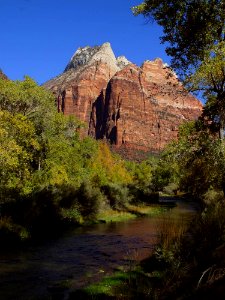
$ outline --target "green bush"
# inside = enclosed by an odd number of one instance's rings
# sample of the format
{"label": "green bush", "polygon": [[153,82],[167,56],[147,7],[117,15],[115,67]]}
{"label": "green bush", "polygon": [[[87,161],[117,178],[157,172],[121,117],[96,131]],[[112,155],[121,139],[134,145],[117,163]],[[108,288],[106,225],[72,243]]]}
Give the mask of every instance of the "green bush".
{"label": "green bush", "polygon": [[124,209],[129,202],[130,200],[128,188],[122,185],[121,185],[114,183],[108,183],[108,184],[101,187],[101,189],[107,198],[109,202],[109,204],[113,209],[117,209],[119,210]]}
{"label": "green bush", "polygon": [[95,219],[101,206],[105,199],[103,194],[101,193],[100,188],[89,181],[85,181],[81,183],[79,188],[75,187],[72,185],[65,185],[58,187],[58,192],[57,201],[61,211],[61,216],[63,217],[64,221],[67,220],[71,222],[80,223],[86,219],[90,220],[91,219]]}
{"label": "green bush", "polygon": [[169,195],[177,195],[177,193],[179,189],[179,187],[177,183],[172,183],[174,182],[170,183],[166,186],[163,188],[163,192]]}
{"label": "green bush", "polygon": [[85,181],[87,182],[83,182],[77,192],[76,197],[77,200],[80,207],[80,211],[82,216],[87,219],[91,219],[91,220],[95,219],[98,213],[101,206],[101,204],[104,200],[104,197],[99,188],[92,185],[91,182]]}
{"label": "green bush", "polygon": [[0,237],[1,245],[17,242],[23,241],[28,239],[30,236],[30,234],[26,228],[20,225],[14,223],[12,219],[9,217],[2,217],[4,218],[0,218]]}
{"label": "green bush", "polygon": [[211,189],[209,189],[203,196],[203,202],[208,206],[213,204],[218,203],[224,200],[224,195],[223,191]]}
{"label": "green bush", "polygon": [[83,223],[83,218],[80,211],[80,207],[78,205],[74,205],[67,209],[62,207],[60,213],[63,219],[66,223],[79,224]]}
{"label": "green bush", "polygon": [[144,203],[145,204],[151,204],[158,203],[159,199],[159,194],[158,192],[154,192],[150,187],[144,186],[146,187],[142,187],[132,184],[128,186],[129,188],[129,194],[132,200],[130,201],[134,204]]}

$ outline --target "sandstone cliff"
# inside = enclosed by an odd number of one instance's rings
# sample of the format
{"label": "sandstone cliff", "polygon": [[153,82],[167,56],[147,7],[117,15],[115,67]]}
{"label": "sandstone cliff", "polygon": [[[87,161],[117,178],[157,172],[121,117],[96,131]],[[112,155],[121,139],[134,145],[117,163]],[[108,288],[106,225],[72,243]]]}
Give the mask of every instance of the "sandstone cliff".
{"label": "sandstone cliff", "polygon": [[[101,46],[79,48],[72,57],[65,69],[64,73],[44,84],[45,87],[53,91],[57,98],[58,106],[58,110],[63,112],[65,114],[75,114],[79,119],[87,124],[86,135],[92,130],[89,127],[90,121],[93,125],[93,120],[90,119],[96,101],[104,92],[110,79],[117,72],[129,62],[121,58],[117,61],[109,43],[106,43]],[[104,110],[103,106],[101,109]]]}
{"label": "sandstone cliff", "polygon": [[106,43],[101,46],[79,48],[72,57],[65,69],[64,73],[53,79],[45,83],[45,87],[53,91],[56,95],[58,106],[58,110],[66,114],[73,114],[83,121],[87,124],[84,134],[88,134],[98,139],[106,138],[119,149],[124,148],[133,150],[136,149],[147,151],[160,151],[172,140],[176,139],[178,131],[178,126],[185,121],[196,119],[201,113],[202,105],[197,99],[187,92],[177,78],[175,73],[159,59],[152,61],[145,61],[141,67],[136,66],[130,62],[123,56],[116,58],[109,43]]}

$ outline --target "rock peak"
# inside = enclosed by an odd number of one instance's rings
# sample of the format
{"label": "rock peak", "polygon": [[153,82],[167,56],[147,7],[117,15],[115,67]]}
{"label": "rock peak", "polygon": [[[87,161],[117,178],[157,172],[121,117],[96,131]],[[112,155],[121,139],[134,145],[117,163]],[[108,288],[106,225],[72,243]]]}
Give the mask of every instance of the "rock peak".
{"label": "rock peak", "polygon": [[83,47],[79,47],[76,51],[71,58],[64,71],[65,72],[71,69],[78,69],[79,67],[88,63],[95,53],[99,51],[100,47],[101,46],[95,46],[93,47],[87,46]]}
{"label": "rock peak", "polygon": [[131,62],[127,60],[128,59],[124,56],[120,56],[118,57],[117,58],[117,64],[120,69],[122,69],[129,64],[131,64]]}
{"label": "rock peak", "polygon": [[168,143],[177,138],[179,125],[186,121],[196,119],[201,114],[202,106],[198,100],[187,92],[171,69],[158,58],[152,61],[145,61],[141,67],[131,63],[123,56],[116,58],[109,42],[99,46],[79,48],[72,57],[63,74],[47,82],[44,86],[55,93],[58,110],[66,115],[74,115],[88,125],[80,131],[81,136],[89,135],[98,139],[106,139],[119,150],[125,153],[126,149],[134,153],[138,150],[145,151],[161,151]]}
{"label": "rock peak", "polygon": [[99,46],[92,46],[79,47],[76,51],[71,58],[64,71],[65,72],[69,71],[70,70],[78,70],[81,66],[92,65],[90,64],[97,62],[95,61],[100,61],[107,64],[115,69],[115,71],[118,71],[122,69],[127,65],[131,63],[131,62],[127,60],[125,56],[120,56],[116,58],[114,53],[109,42],[106,42]]}
{"label": "rock peak", "polygon": [[99,46],[91,46],[93,47],[87,46],[78,48],[77,50],[72,57],[66,67],[64,72],[65,72],[71,69],[77,70],[79,67],[92,64],[93,62],[100,61],[107,64],[116,66],[116,58],[109,42],[107,42]]}

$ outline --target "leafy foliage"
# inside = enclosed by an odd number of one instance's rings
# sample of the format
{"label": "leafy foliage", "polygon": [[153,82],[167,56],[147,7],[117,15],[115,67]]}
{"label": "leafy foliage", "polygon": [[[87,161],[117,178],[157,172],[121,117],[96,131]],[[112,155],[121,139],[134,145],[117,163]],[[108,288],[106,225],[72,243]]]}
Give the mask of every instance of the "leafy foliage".
{"label": "leafy foliage", "polygon": [[129,173],[124,162],[119,156],[112,154],[107,144],[103,142],[98,142],[89,137],[81,138],[78,130],[84,125],[73,116],[65,116],[56,110],[53,96],[35,83],[31,78],[25,77],[23,81],[12,81],[0,79],[0,159],[1,167],[0,174],[1,178],[0,189],[0,218],[1,222],[0,237],[5,238],[8,234],[19,239],[23,239],[51,232],[60,231],[60,228],[67,224],[81,223],[87,220],[94,220],[100,209],[109,206],[122,210],[129,201],[127,185],[132,182],[133,178]]}
{"label": "leafy foliage", "polygon": [[52,95],[43,88],[38,86],[32,79],[27,76],[23,81],[14,81],[4,80],[0,79],[0,110],[6,110],[13,114],[20,113],[32,119],[36,118],[37,114],[40,117],[44,115],[50,111],[55,111],[56,109],[53,104],[54,104],[54,99]]}
{"label": "leafy foliage", "polygon": [[[203,113],[203,117],[207,123],[210,128],[215,129],[219,129],[223,130],[225,122],[225,42],[223,41],[213,46],[210,50],[206,51],[205,52],[204,60],[201,63],[194,74],[188,78],[187,82],[189,82],[189,88],[193,90],[199,90],[203,92],[203,96],[206,100],[206,104]],[[220,132],[222,138],[224,133]]]}
{"label": "leafy foliage", "polygon": [[197,197],[202,199],[204,194],[210,188],[219,189],[224,190],[225,160],[225,146],[224,141],[217,138],[217,136],[211,134],[201,121],[196,122],[191,122],[182,125],[179,130],[179,137],[178,141],[173,143],[166,148],[156,169],[156,175],[153,180],[161,189],[169,183],[176,183],[181,190],[188,192]]}
{"label": "leafy foliage", "polygon": [[158,191],[159,190],[155,188],[154,182],[155,178],[155,170],[158,164],[158,162],[154,157],[150,157],[150,158],[137,164],[138,163],[132,162],[127,162],[127,167],[130,172],[132,176],[132,181],[129,185],[129,193],[132,200],[131,200],[134,204],[137,203],[142,202],[148,204],[154,203],[158,202],[158,193],[154,193]]}
{"label": "leafy foliage", "polygon": [[31,187],[30,182],[33,170],[33,163],[36,154],[40,147],[37,139],[35,133],[35,129],[32,123],[25,116],[18,114],[13,115],[6,111],[0,111],[0,160],[1,168],[0,172],[1,180],[0,186],[1,192],[0,197],[0,201],[7,201],[7,191],[14,189],[19,190],[24,193],[29,193]]}
{"label": "leafy foliage", "polygon": [[[225,146],[224,135],[225,111],[225,2],[218,0],[209,1],[205,0],[196,1],[192,0],[177,1],[145,0],[139,5],[133,8],[134,14],[142,14],[146,17],[154,19],[163,29],[162,43],[167,43],[166,53],[172,57],[172,66],[176,69],[190,91],[200,91],[206,103],[201,117],[198,121],[185,124],[180,128],[178,141],[169,145],[162,155],[158,165],[153,173],[153,184],[161,189],[167,184],[176,184],[184,191],[188,192],[201,200],[201,211],[189,229],[188,234],[183,236],[178,243],[170,241],[167,247],[162,251],[164,245],[162,240],[160,252],[155,254],[170,264],[163,268],[161,283],[165,285],[158,298],[194,299],[220,297],[221,286],[224,282],[224,246],[225,242],[224,238],[225,226],[224,220],[225,174]],[[197,285],[197,292],[193,287]],[[167,233],[164,228],[163,233]]]}
{"label": "leafy foliage", "polygon": [[172,65],[179,73],[181,78],[183,79],[190,91],[200,92],[206,103],[203,113],[203,117],[209,128],[220,132],[220,136],[223,136],[224,123],[225,91],[225,43],[225,5],[224,1],[216,0],[211,1],[203,0],[199,1],[191,0],[178,1],[174,0],[167,1],[151,0],[145,0],[143,3],[133,8],[134,14],[142,14],[147,18],[151,17],[163,28],[164,34],[161,42],[170,44],[166,49],[167,54],[172,57]]}
{"label": "leafy foliage", "polygon": [[132,8],[135,15],[142,14],[148,18],[153,18],[159,25],[163,27],[163,32],[162,43],[169,43],[166,49],[168,55],[172,56],[172,66],[186,76],[188,69],[191,73],[194,67],[204,59],[204,54],[205,50],[209,50],[214,45],[224,40],[225,18],[225,1],[217,0],[210,1],[206,0],[194,1],[196,0],[184,0],[180,1],[174,0],[145,0],[139,5]]}
{"label": "leafy foliage", "polygon": [[98,184],[103,185],[107,184],[108,182],[121,184],[125,184],[131,182],[132,179],[125,166],[124,162],[120,157],[116,155],[111,152],[108,146],[105,142],[99,142],[98,144],[98,148],[97,152],[93,157],[90,162],[89,166],[93,181],[97,182]]}

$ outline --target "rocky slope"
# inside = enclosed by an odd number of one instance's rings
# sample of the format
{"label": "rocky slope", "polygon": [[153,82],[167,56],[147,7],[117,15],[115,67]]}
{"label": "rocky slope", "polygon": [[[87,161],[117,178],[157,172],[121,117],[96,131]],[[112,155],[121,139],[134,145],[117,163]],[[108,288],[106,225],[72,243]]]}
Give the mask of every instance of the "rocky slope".
{"label": "rocky slope", "polygon": [[52,90],[56,96],[58,105],[58,110],[66,114],[73,114],[83,121],[87,124],[86,130],[82,134],[88,134],[98,139],[106,138],[118,148],[135,149],[147,151],[160,151],[172,140],[176,139],[178,131],[178,126],[185,121],[196,119],[201,114],[202,104],[194,97],[187,92],[177,78],[175,73],[159,59],[152,61],[145,61],[141,67],[136,66],[130,62],[123,56],[116,58],[109,43],[106,43],[101,46],[79,48],[72,57],[62,74],[43,84],[46,88]]}
{"label": "rocky slope", "polygon": [[82,121],[83,121],[88,125],[85,133],[88,134],[91,130],[89,127],[89,123],[93,123],[90,117],[92,115],[93,107],[100,96],[104,93],[108,83],[115,73],[117,72],[128,63],[128,61],[120,59],[117,61],[109,43],[106,43],[101,46],[79,48],[72,57],[65,69],[64,73],[44,84],[45,87],[53,91],[57,98],[58,106],[58,110],[63,112],[65,114],[74,114]]}

